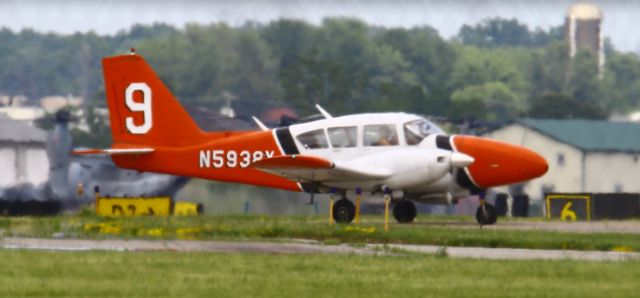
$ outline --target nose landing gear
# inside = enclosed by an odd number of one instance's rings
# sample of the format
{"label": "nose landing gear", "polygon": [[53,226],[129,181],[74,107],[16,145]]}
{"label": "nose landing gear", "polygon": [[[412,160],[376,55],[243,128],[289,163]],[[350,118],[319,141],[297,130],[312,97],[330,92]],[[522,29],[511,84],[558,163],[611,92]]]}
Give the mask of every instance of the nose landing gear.
{"label": "nose landing gear", "polygon": [[488,225],[495,224],[497,220],[497,212],[494,206],[484,201],[484,199],[481,199],[481,203],[476,212],[476,219],[478,223],[482,226],[483,225]]}

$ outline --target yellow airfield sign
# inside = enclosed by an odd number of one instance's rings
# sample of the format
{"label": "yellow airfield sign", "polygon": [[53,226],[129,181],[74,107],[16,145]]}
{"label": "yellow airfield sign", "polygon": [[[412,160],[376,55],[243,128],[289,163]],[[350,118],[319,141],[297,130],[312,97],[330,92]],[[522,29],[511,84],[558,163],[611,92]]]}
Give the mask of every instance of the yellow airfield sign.
{"label": "yellow airfield sign", "polygon": [[167,216],[171,214],[171,201],[170,197],[151,197],[147,198],[139,197],[134,198],[98,198],[96,202],[96,214],[102,216],[142,216],[144,215]]}
{"label": "yellow airfield sign", "polygon": [[175,202],[173,215],[177,215],[188,216],[198,215],[200,212],[198,209],[198,204],[190,202]]}
{"label": "yellow airfield sign", "polygon": [[570,193],[564,194],[550,193],[545,195],[546,211],[546,215],[547,219],[557,218],[563,221],[573,221],[582,220],[591,221],[591,202],[592,198],[591,194],[579,193]]}

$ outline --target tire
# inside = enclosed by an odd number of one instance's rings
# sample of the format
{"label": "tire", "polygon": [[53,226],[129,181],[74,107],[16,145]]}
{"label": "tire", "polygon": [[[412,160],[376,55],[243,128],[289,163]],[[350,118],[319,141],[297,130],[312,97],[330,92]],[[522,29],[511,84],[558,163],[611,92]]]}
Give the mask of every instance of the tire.
{"label": "tire", "polygon": [[485,209],[483,213],[482,206],[478,207],[476,214],[476,218],[478,223],[481,225],[491,225],[496,223],[497,221],[497,212],[494,206],[488,203],[485,203]]}
{"label": "tire", "polygon": [[355,216],[355,206],[349,199],[344,198],[339,200],[334,204],[333,209],[333,216],[334,220],[338,223],[345,224],[352,222]]}
{"label": "tire", "polygon": [[417,215],[416,205],[412,201],[404,200],[399,200],[395,205],[393,209],[393,215],[395,219],[396,219],[398,223],[409,223],[413,222]]}

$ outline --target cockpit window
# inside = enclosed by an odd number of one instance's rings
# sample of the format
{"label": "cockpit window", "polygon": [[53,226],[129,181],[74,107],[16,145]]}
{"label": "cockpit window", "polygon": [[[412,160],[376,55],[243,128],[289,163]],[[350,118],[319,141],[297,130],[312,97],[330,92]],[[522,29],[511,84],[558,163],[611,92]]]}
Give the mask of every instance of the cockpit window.
{"label": "cockpit window", "polygon": [[355,147],[357,144],[357,127],[352,126],[350,127],[336,127],[327,129],[332,148],[340,148]]}
{"label": "cockpit window", "polygon": [[407,145],[416,145],[420,143],[423,139],[430,135],[434,133],[441,133],[442,131],[436,126],[430,122],[425,119],[419,119],[408,122],[404,124],[404,128],[405,138]]}
{"label": "cockpit window", "polygon": [[326,136],[323,129],[318,129],[301,134],[297,136],[297,140],[303,145],[305,149],[319,149],[328,148],[328,144]]}
{"label": "cockpit window", "polygon": [[382,125],[368,125],[364,126],[363,141],[364,146],[391,146],[398,145],[398,139],[396,131],[396,126],[392,124],[384,124]]}

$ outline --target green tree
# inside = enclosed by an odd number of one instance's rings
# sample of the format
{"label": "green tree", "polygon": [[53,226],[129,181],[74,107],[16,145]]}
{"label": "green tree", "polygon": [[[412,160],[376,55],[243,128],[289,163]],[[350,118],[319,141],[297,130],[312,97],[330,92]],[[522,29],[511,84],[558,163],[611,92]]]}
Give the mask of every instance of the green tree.
{"label": "green tree", "polygon": [[402,98],[410,101],[409,110],[417,113],[442,115],[446,113],[449,98],[452,91],[448,83],[458,54],[451,45],[442,39],[434,29],[429,27],[422,27],[409,30],[401,29],[390,29],[381,33],[381,41],[398,50],[409,65],[409,71],[417,75],[417,84],[412,84],[411,88],[406,88]]}
{"label": "green tree", "polygon": [[317,37],[318,29],[302,21],[288,20],[280,20],[271,23],[261,30],[261,35],[268,45],[278,62],[278,76],[283,92],[284,100],[289,103],[294,105],[296,109],[310,112],[311,108],[309,104],[311,100],[308,95],[309,89],[307,84],[315,74],[311,68],[314,64],[312,54],[314,45],[314,41]]}
{"label": "green tree", "polygon": [[278,44],[273,52],[277,53],[280,67],[279,74],[288,101],[303,114],[316,112],[312,105],[318,102],[333,112],[338,114],[367,111],[375,111],[410,107],[409,100],[404,98],[397,98],[407,94],[424,96],[424,92],[410,68],[410,64],[398,49],[380,42],[376,37],[380,34],[379,30],[371,28],[357,19],[325,19],[321,27],[314,29],[297,22],[281,21],[268,27],[263,34],[271,45]]}
{"label": "green tree", "polygon": [[565,91],[567,87],[567,80],[570,61],[568,54],[568,45],[564,42],[556,42],[549,45],[542,49],[536,49],[531,52],[532,57],[531,62],[531,68],[529,77],[532,87],[530,97],[532,99],[536,99],[547,93],[561,93]]}
{"label": "green tree", "polygon": [[219,99],[224,92],[234,95],[243,106],[239,110],[248,114],[261,110],[267,102],[280,99],[280,90],[277,81],[277,60],[273,57],[267,44],[260,38],[256,30],[250,27],[239,29],[234,29],[222,24],[215,24],[210,26],[188,25],[185,31],[145,40],[138,46],[160,76],[178,96],[188,102],[216,107],[222,104]]}
{"label": "green tree", "polygon": [[589,51],[581,50],[576,55],[571,62],[570,74],[566,91],[576,99],[588,102],[592,104],[605,104],[603,96],[607,96],[606,95],[602,87],[602,81],[598,73],[598,67],[596,59]]}
{"label": "green tree", "polygon": [[610,84],[606,90],[607,94],[610,98],[610,105],[612,110],[623,111],[630,109],[640,109],[640,59],[637,54],[629,53],[624,54],[611,51],[607,57],[605,78],[610,79]]}
{"label": "green tree", "polygon": [[608,115],[607,112],[597,105],[588,102],[577,100],[564,94],[558,93],[548,93],[535,100],[529,111],[528,116],[534,118],[559,119],[571,119],[575,118],[590,119],[606,119]]}
{"label": "green tree", "polygon": [[455,111],[458,116],[472,116],[477,118],[495,122],[511,120],[519,116],[524,112],[526,107],[523,99],[518,97],[504,82],[488,82],[480,85],[470,85],[454,92],[451,97],[452,102],[455,108]]}
{"label": "green tree", "polygon": [[451,77],[448,83],[454,91],[451,96],[452,106],[449,116],[474,116],[481,119],[494,121],[514,118],[526,109],[526,100],[530,87],[525,75],[522,73],[523,67],[519,66],[526,60],[520,52],[513,49],[488,50],[475,47],[458,47],[459,57],[454,65]]}
{"label": "green tree", "polygon": [[564,37],[564,26],[553,27],[548,31],[537,29],[532,33],[525,24],[520,23],[517,19],[506,19],[498,17],[484,20],[475,26],[463,25],[460,30],[457,37],[464,44],[491,48],[508,46],[509,47],[523,47],[544,46],[551,42],[562,40]]}

